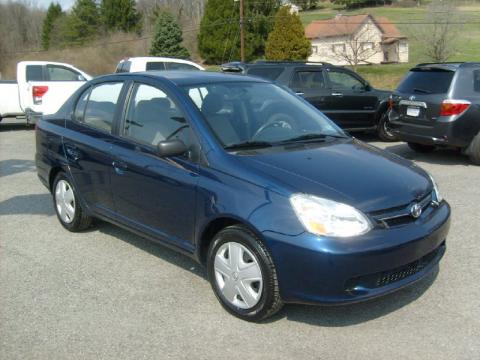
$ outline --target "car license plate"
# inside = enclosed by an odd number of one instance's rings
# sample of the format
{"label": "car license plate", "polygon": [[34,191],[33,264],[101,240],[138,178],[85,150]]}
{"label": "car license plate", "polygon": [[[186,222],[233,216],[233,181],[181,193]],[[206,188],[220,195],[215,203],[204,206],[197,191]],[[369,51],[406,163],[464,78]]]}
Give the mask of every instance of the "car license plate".
{"label": "car license plate", "polygon": [[420,113],[420,108],[416,107],[413,107],[409,106],[408,108],[407,106],[407,113],[406,111],[407,116],[416,117],[418,117]]}

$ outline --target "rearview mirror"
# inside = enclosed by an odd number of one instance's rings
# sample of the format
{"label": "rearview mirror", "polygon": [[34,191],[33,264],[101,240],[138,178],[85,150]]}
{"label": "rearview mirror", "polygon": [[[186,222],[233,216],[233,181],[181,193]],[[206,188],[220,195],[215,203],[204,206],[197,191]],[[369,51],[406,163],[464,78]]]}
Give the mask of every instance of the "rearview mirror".
{"label": "rearview mirror", "polygon": [[159,142],[157,146],[157,153],[160,157],[164,157],[177,156],[185,154],[188,150],[186,146],[182,141],[178,139],[173,139],[175,140],[168,140]]}

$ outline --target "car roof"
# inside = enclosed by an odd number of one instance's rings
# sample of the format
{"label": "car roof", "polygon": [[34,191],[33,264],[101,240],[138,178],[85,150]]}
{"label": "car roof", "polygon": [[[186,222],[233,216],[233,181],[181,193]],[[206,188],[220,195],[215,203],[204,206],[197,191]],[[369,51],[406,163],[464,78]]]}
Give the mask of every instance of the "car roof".
{"label": "car roof", "polygon": [[410,70],[412,71],[416,69],[435,69],[451,71],[455,71],[459,69],[459,68],[480,66],[480,63],[476,62],[446,62],[442,63],[422,63],[418,64]]}
{"label": "car roof", "polygon": [[165,70],[160,71],[151,71],[131,73],[123,73],[118,75],[123,76],[137,76],[139,75],[148,77],[168,80],[179,86],[201,84],[228,82],[259,82],[268,83],[268,81],[260,79],[256,77],[242,76],[235,75],[216,72],[200,71],[181,71],[177,70],[173,71]]}

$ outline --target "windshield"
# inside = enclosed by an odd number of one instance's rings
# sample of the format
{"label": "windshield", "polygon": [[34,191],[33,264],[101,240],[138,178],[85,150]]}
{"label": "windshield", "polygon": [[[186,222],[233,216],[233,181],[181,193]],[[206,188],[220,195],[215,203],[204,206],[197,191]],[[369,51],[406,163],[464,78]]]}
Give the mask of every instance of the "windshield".
{"label": "windshield", "polygon": [[330,137],[347,137],[344,133],[326,117],[314,108],[287,91],[273,84],[252,82],[230,82],[188,86],[183,87],[200,110],[213,132],[225,148],[272,146],[281,143],[292,141],[311,141],[324,139]]}
{"label": "windshield", "polygon": [[398,85],[397,91],[403,93],[434,94],[447,93],[451,83],[454,73],[453,71],[437,70],[415,70],[409,72],[399,86]]}

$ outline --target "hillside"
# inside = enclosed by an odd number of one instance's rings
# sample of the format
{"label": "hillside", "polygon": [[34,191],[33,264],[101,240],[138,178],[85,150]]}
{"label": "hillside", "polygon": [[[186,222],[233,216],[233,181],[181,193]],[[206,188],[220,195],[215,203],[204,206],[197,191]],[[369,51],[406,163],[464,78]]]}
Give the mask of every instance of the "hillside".
{"label": "hillside", "polygon": [[[421,51],[421,46],[412,36],[413,33],[417,33],[423,30],[422,25],[414,23],[425,22],[426,9],[422,7],[410,8],[384,7],[375,7],[349,11],[343,10],[342,14],[348,15],[363,14],[369,13],[374,16],[382,16],[386,17],[396,25],[402,33],[409,37],[409,64],[364,66],[359,67],[358,71],[376,86],[387,88],[394,88],[407,69],[416,63],[428,61]],[[463,26],[463,29],[458,39],[459,45],[457,52],[449,61],[480,61],[480,5],[474,5],[460,7],[459,10],[462,16],[462,21],[469,22]],[[333,18],[339,11],[329,8],[303,12],[299,14],[304,25],[309,24],[312,20]]]}

